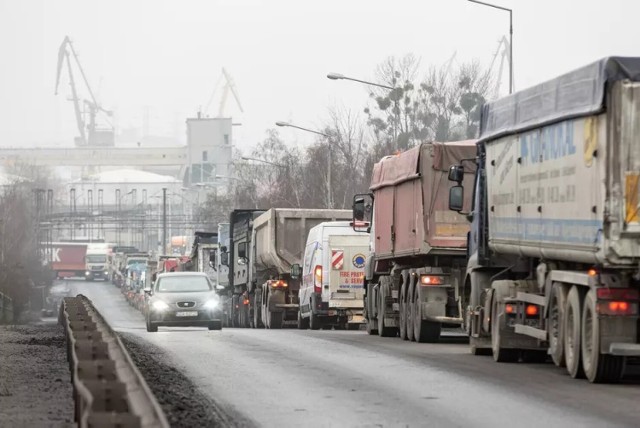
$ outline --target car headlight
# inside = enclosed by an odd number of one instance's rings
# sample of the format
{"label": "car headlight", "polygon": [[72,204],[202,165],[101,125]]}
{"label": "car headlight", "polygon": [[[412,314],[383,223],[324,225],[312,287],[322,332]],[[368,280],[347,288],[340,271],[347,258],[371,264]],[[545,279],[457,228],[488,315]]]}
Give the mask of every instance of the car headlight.
{"label": "car headlight", "polygon": [[165,302],[160,300],[155,300],[152,305],[155,310],[160,311],[164,311],[169,309],[169,305]]}
{"label": "car headlight", "polygon": [[218,307],[219,305],[219,298],[213,298],[204,303],[203,307],[209,309],[214,309]]}

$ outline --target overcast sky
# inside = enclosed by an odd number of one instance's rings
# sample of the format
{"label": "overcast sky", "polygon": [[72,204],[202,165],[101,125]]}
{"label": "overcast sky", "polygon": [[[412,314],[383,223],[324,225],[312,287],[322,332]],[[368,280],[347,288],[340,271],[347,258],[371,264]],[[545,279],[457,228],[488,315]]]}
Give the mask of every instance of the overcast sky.
{"label": "overcast sky", "polygon": [[[366,87],[352,82],[328,80],[324,75],[332,71],[364,79],[372,79],[376,65],[389,56],[411,53],[421,57],[423,66],[444,63],[456,51],[457,62],[476,58],[488,65],[497,47],[499,38],[508,34],[508,14],[461,0],[180,0],[171,1],[115,0],[0,0],[0,146],[71,145],[76,129],[66,73],[61,84],[61,95],[53,96],[58,48],[65,35],[70,35],[90,81],[104,106],[116,110],[118,128],[142,127],[143,107],[150,106],[150,134],[179,137],[184,143],[184,120],[206,105],[225,66],[235,80],[245,113],[240,113],[230,98],[226,108],[242,126],[235,128],[235,144],[245,152],[265,137],[265,131],[280,119],[311,128],[323,126],[328,106],[338,105],[361,112],[368,99]],[[607,55],[640,55],[639,0],[495,0],[499,4],[514,9],[514,52],[516,89],[522,89]],[[305,144],[314,136],[285,129],[281,133],[287,142]],[[216,115],[218,105],[212,105],[208,113]]]}

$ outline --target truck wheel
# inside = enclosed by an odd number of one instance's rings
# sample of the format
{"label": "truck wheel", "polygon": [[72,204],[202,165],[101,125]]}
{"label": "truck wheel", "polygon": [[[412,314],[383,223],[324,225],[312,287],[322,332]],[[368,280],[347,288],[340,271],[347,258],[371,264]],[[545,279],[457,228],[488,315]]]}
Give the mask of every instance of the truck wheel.
{"label": "truck wheel", "polygon": [[283,317],[284,313],[282,312],[268,312],[269,326],[270,329],[281,329],[282,327],[283,321]]}
{"label": "truck wheel", "polygon": [[582,312],[581,297],[579,287],[573,286],[569,292],[567,299],[566,307],[564,312],[565,316],[564,323],[565,328],[563,334],[564,343],[565,361],[567,372],[574,378],[582,377],[583,373],[580,359],[581,343],[581,324]]}
{"label": "truck wheel", "polygon": [[415,339],[413,322],[414,316],[414,306],[413,291],[410,286],[407,292],[405,306],[405,318],[407,338],[408,341],[414,341]]}
{"label": "truck wheel", "polygon": [[491,339],[493,359],[497,362],[517,362],[519,355],[519,351],[516,349],[506,349],[501,347],[500,328],[500,324],[499,320],[497,296],[495,296],[492,306],[491,325]]}
{"label": "truck wheel", "polygon": [[441,333],[441,323],[430,321],[422,320],[422,305],[419,296],[417,286],[414,295],[413,325],[415,341],[421,343],[437,343]]}
{"label": "truck wheel", "polygon": [[399,321],[399,335],[402,340],[408,340],[407,330],[408,330],[407,322],[406,309],[406,294],[407,284],[403,284],[401,288],[399,310],[400,308]]}
{"label": "truck wheel", "polygon": [[305,330],[309,328],[309,318],[303,318],[301,314],[301,311],[298,311],[297,325],[298,329],[303,330]]}
{"label": "truck wheel", "polygon": [[599,320],[596,310],[596,301],[595,290],[590,290],[585,296],[582,315],[582,329],[581,340],[582,362],[585,374],[588,380],[593,383],[610,382],[616,382],[620,380],[624,371],[625,365],[625,357],[609,355],[600,353],[600,331]]}
{"label": "truck wheel", "polygon": [[377,309],[378,317],[378,335],[381,337],[391,337],[397,335],[397,329],[394,327],[386,327],[384,320],[385,309],[384,300],[384,295],[382,291],[379,295],[380,297],[378,301],[378,311]]}
{"label": "truck wheel", "polygon": [[262,321],[262,306],[256,302],[255,307],[253,313],[253,328],[263,328],[265,327]]}
{"label": "truck wheel", "polygon": [[366,331],[368,335],[378,335],[377,326],[377,321],[373,318],[370,310],[369,309],[373,307],[373,303],[369,301],[370,297],[370,293],[372,293],[371,289],[368,289],[364,297],[365,301],[364,302],[364,311],[366,327]]}
{"label": "truck wheel", "polygon": [[565,367],[564,344],[564,324],[563,326],[565,303],[565,298],[561,284],[553,283],[552,287],[549,310],[549,352],[555,365],[559,367]]}

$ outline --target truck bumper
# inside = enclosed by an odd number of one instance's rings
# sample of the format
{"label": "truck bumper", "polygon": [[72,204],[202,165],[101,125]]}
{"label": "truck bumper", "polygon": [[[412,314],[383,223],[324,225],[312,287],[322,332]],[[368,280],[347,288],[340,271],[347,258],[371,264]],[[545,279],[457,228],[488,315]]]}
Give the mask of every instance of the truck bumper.
{"label": "truck bumper", "polygon": [[640,356],[640,344],[632,343],[611,343],[609,347],[609,354],[619,356],[635,357]]}

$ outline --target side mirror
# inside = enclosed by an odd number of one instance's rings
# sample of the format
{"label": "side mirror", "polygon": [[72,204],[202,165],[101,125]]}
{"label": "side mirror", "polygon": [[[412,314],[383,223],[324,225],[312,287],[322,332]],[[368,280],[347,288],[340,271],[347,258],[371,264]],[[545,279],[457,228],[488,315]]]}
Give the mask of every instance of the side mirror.
{"label": "side mirror", "polygon": [[464,196],[464,190],[463,186],[458,185],[450,188],[449,193],[449,209],[453,211],[460,212],[463,210]]}
{"label": "side mirror", "polygon": [[374,199],[372,194],[356,194],[353,199],[352,214],[352,226],[354,231],[359,232],[365,232],[369,233],[371,228],[370,226],[372,221],[373,207],[373,201]]}
{"label": "side mirror", "polygon": [[226,266],[230,265],[229,264],[229,253],[227,252],[223,252],[222,254],[221,252],[220,261],[221,265]]}
{"label": "side mirror", "polygon": [[222,285],[216,285],[216,290],[223,290],[226,288]]}
{"label": "side mirror", "polygon": [[300,265],[298,264],[293,264],[291,267],[290,272],[290,276],[295,279],[300,278],[302,274],[302,269]]}
{"label": "side mirror", "polygon": [[464,178],[464,166],[462,165],[452,165],[449,170],[448,176],[448,180],[451,181],[457,182],[458,184],[462,182]]}
{"label": "side mirror", "polygon": [[149,296],[152,292],[152,288],[148,287],[145,287],[143,290],[145,294],[149,294]]}

